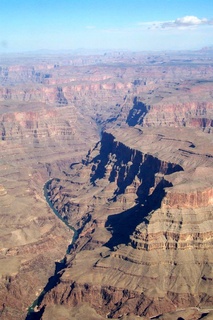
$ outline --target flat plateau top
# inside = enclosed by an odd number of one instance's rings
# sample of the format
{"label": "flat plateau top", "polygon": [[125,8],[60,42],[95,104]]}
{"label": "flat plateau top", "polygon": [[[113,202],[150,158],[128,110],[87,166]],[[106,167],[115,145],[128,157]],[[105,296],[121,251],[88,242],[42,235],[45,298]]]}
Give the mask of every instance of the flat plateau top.
{"label": "flat plateau top", "polygon": [[187,188],[196,190],[202,188],[213,187],[213,136],[209,134],[190,128],[168,128],[164,127],[160,128],[142,128],[138,126],[130,128],[115,128],[110,131],[118,142],[123,143],[131,149],[134,149],[140,151],[144,154],[148,154],[163,161],[180,165],[183,169],[183,172],[175,173],[169,178],[175,187],[183,191]]}

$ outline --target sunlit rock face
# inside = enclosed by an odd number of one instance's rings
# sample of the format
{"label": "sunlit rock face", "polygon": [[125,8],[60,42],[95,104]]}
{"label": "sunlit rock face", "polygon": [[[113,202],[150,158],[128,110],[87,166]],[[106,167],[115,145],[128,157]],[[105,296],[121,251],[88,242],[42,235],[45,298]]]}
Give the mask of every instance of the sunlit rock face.
{"label": "sunlit rock face", "polygon": [[213,124],[212,83],[212,59],[199,51],[191,60],[184,54],[146,56],[136,53],[114,53],[92,56],[51,56],[1,57],[0,74],[0,200],[0,235],[0,275],[0,317],[5,320],[26,318],[27,309],[43,289],[55,271],[55,262],[63,259],[73,234],[62,221],[57,218],[49,207],[44,196],[43,187],[46,181],[50,180],[48,198],[64,219],[80,231],[80,236],[70,254],[66,256],[66,268],[62,271],[59,284],[46,294],[39,308],[45,319],[59,317],[59,312],[73,319],[79,314],[90,314],[97,318],[116,317],[126,314],[130,319],[137,315],[148,317],[167,312],[175,312],[181,308],[199,320],[203,311],[183,308],[210,306],[212,297],[211,287],[212,227],[212,128]]}
{"label": "sunlit rock face", "polygon": [[[184,128],[171,131],[167,128],[137,128],[116,129],[103,134],[101,142],[89,152],[82,164],[74,165],[64,179],[52,181],[49,191],[50,200],[63,216],[74,225],[82,228],[82,232],[63,274],[57,287],[51,290],[46,296],[43,303],[49,305],[53,303],[74,306],[86,301],[101,314],[116,318],[120,315],[132,312],[137,315],[151,317],[167,312],[172,312],[177,309],[197,306],[210,307],[212,303],[211,283],[212,279],[211,269],[212,245],[212,174],[213,154],[208,150],[212,143],[211,135]],[[72,255],[76,255],[73,260]]]}

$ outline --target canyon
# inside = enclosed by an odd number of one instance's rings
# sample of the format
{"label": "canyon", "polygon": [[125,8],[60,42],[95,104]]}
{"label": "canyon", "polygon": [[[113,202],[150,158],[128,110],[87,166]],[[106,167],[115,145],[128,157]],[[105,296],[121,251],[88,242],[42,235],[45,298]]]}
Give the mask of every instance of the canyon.
{"label": "canyon", "polygon": [[[106,318],[125,319],[183,319],[188,320],[209,319],[213,316],[212,271],[213,227],[212,223],[213,191],[213,78],[213,54],[207,51],[150,54],[116,52],[93,56],[51,55],[2,56],[0,68],[0,197],[1,201],[0,214],[1,223],[0,244],[0,315],[2,319],[102,319]],[[53,275],[57,275],[57,281],[34,306],[34,310],[28,313],[28,309],[41,293]],[[67,248],[72,241],[73,231],[66,224],[73,226],[78,232],[78,238],[67,252]],[[56,216],[46,200],[43,188],[48,180],[47,195],[48,201],[62,219]],[[58,273],[58,267],[63,259],[64,264]]]}

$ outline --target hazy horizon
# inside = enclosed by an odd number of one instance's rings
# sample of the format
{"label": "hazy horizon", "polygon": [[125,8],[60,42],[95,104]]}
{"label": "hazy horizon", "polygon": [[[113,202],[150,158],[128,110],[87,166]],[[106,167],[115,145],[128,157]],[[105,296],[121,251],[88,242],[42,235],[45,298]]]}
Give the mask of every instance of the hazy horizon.
{"label": "hazy horizon", "polygon": [[200,1],[196,0],[152,0],[148,1],[140,0],[127,1],[123,0],[108,0],[104,1],[84,0],[80,1],[74,0],[63,0],[59,1],[51,0],[1,0],[0,7],[1,16],[0,23],[0,53],[16,53],[46,50],[55,51],[67,51],[83,49],[88,50],[161,51],[174,50],[197,50],[207,46],[212,46],[213,30],[213,3],[209,0]]}

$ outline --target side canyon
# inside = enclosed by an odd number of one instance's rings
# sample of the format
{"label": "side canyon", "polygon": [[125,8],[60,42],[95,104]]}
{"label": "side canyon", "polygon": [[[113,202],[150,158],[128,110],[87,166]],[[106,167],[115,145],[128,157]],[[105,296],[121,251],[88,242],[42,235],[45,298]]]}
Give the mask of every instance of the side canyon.
{"label": "side canyon", "polygon": [[[0,201],[1,232],[0,237],[0,319],[102,319],[106,318],[123,319],[152,319],[171,320],[183,319],[187,320],[210,319],[213,315],[212,269],[213,229],[212,217],[213,213],[213,55],[211,49],[194,52],[147,54],[114,52],[95,56],[49,55],[1,57],[0,74]],[[34,312],[28,313],[28,309],[41,293],[54,273],[58,277],[54,284],[34,305]],[[70,224],[78,233],[78,238],[67,252],[67,247],[72,243],[73,231],[66,226]],[[44,196],[43,187],[49,180],[47,193],[48,201],[61,218],[55,215]],[[63,259],[63,268],[57,271],[58,266]]]}

